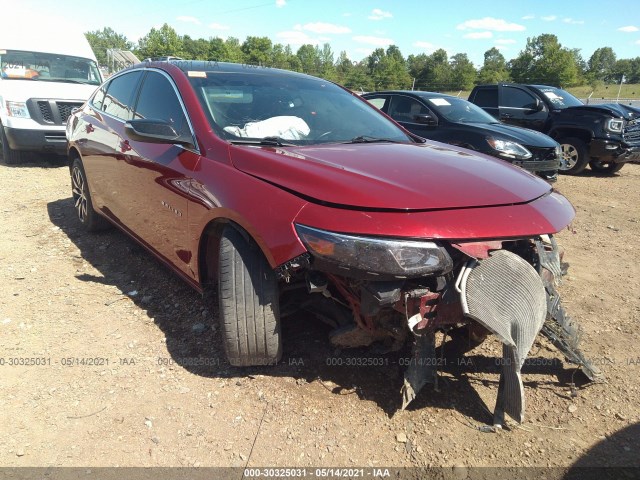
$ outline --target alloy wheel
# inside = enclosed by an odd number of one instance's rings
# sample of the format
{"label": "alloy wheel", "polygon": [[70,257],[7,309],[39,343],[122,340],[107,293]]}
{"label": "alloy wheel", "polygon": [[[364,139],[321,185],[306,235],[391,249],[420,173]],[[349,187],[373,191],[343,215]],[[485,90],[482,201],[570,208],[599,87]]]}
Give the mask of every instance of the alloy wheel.
{"label": "alloy wheel", "polygon": [[560,170],[568,170],[574,167],[578,163],[579,157],[579,153],[577,149],[573,145],[569,144],[562,144],[562,158],[560,167]]}
{"label": "alloy wheel", "polygon": [[75,208],[79,219],[83,224],[86,220],[87,214],[87,207],[86,184],[83,173],[77,166],[73,168],[72,177],[72,194]]}

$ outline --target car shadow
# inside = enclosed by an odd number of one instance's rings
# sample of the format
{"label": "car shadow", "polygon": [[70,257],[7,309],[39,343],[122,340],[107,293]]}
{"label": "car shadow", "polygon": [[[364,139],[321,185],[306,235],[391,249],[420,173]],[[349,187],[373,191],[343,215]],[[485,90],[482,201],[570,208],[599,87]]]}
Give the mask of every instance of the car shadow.
{"label": "car shadow", "polygon": [[[69,259],[76,262],[84,261],[98,271],[99,275],[78,270],[76,278],[81,281],[113,286],[122,293],[104,303],[108,306],[127,300],[144,310],[166,337],[167,357],[158,359],[159,365],[177,365],[196,375],[208,378],[241,378],[258,375],[295,378],[298,384],[318,382],[331,394],[342,395],[356,394],[362,399],[373,401],[390,417],[400,410],[404,369],[411,355],[409,345],[399,351],[380,355],[367,348],[339,350],[327,340],[331,328],[307,313],[296,313],[282,320],[283,358],[277,365],[241,368],[232,367],[226,360],[217,324],[217,301],[215,293],[203,297],[192,289],[143,248],[116,228],[94,234],[86,234],[76,218],[71,197],[50,202],[47,206],[49,218],[79,249],[81,259]],[[497,392],[499,364],[495,359],[477,355],[467,355],[462,362],[459,356],[445,348],[440,365],[440,381],[438,387],[426,386],[410,406],[409,411],[424,408],[454,409],[476,422],[491,423],[493,406],[486,406],[476,390],[476,386],[481,383]],[[557,378],[552,383],[557,386],[566,384],[571,376],[560,361],[535,361],[535,357],[523,367],[523,373],[547,375]],[[496,373],[495,381],[480,380],[474,376],[480,373]],[[525,387],[535,387],[538,382],[526,380]]]}
{"label": "car shadow", "polygon": [[565,480],[604,480],[633,479],[640,478],[640,457],[638,453],[640,446],[640,423],[633,423],[607,436],[578,458],[574,464],[570,467],[563,478]]}
{"label": "car shadow", "polygon": [[18,164],[11,164],[7,165],[4,161],[0,147],[0,165],[11,168],[30,168],[34,167],[49,168],[56,168],[68,165],[68,161],[67,156],[48,153],[34,152],[26,151],[22,153],[22,162]]}

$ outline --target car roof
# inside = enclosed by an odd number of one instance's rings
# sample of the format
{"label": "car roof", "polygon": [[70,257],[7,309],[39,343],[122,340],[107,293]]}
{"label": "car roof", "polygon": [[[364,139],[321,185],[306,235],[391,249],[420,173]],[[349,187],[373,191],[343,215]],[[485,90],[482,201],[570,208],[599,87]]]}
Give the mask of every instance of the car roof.
{"label": "car roof", "polygon": [[[176,59],[174,58],[167,61],[157,62],[152,62],[166,65],[171,64],[179,68],[188,76],[190,72],[211,72],[234,73],[254,73],[267,74],[275,76],[284,76],[312,79],[320,81],[329,81],[305,74],[266,66],[213,61]],[[133,67],[141,67],[150,66],[144,62]]]}
{"label": "car roof", "polygon": [[450,95],[441,93],[424,91],[406,90],[390,90],[384,91],[370,92],[362,96],[376,95],[381,94],[399,94],[411,96],[428,99],[429,98],[458,98]]}

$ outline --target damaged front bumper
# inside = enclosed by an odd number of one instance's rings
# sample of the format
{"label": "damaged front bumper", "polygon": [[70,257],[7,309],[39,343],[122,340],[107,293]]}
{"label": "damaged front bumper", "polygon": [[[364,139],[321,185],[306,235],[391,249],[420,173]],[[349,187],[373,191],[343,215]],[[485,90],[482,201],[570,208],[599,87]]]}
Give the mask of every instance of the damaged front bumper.
{"label": "damaged front bumper", "polygon": [[[570,362],[577,364],[590,380],[599,381],[603,379],[601,372],[587,361],[578,347],[581,331],[578,325],[569,318],[562,305],[556,287],[562,275],[559,249],[553,237],[543,236],[534,240],[534,260],[531,264],[521,256],[508,250],[499,248],[498,242],[460,244],[455,246],[471,257],[460,269],[456,278],[455,287],[463,313],[500,339],[503,344],[502,368],[494,413],[494,427],[501,427],[504,423],[506,414],[518,422],[523,422],[525,409],[525,397],[521,374],[521,369],[537,335],[542,331]],[[413,350],[414,359],[435,358],[435,334],[437,327],[451,320],[431,314],[431,322],[424,317],[422,308],[418,313],[408,318],[408,325],[415,335]],[[425,384],[434,382],[436,378],[435,361],[412,361],[406,373],[402,392],[404,409],[414,399],[417,393]],[[429,297],[425,296],[421,300],[421,305]]]}

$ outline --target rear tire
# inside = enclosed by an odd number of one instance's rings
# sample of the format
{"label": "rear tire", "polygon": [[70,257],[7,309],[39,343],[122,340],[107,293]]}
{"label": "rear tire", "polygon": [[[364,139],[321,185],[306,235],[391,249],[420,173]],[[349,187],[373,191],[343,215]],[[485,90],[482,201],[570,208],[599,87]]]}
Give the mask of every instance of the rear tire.
{"label": "rear tire", "polygon": [[21,151],[12,149],[9,145],[8,140],[4,131],[4,127],[0,124],[0,140],[2,144],[2,148],[3,160],[6,165],[15,165],[19,164],[23,162],[23,156]]}
{"label": "rear tire", "polygon": [[234,366],[271,365],[275,364],[280,360],[282,353],[278,288],[276,276],[258,247],[247,242],[237,229],[228,226],[223,230],[219,250],[219,280],[218,284],[221,328],[225,350],[229,363]]}
{"label": "rear tire", "polygon": [[80,158],[75,158],[72,163],[71,171],[72,197],[77,218],[87,232],[93,232],[106,229],[109,225],[107,220],[101,216],[94,210],[88,186],[86,175]]}
{"label": "rear tire", "polygon": [[569,137],[558,140],[562,148],[563,157],[559,169],[560,173],[575,175],[581,173],[585,169],[588,164],[589,159],[587,155],[587,145],[581,140],[574,137]]}
{"label": "rear tire", "polygon": [[605,174],[612,174],[618,172],[624,165],[624,163],[605,163],[598,160],[591,160],[589,163],[591,169],[595,172]]}

